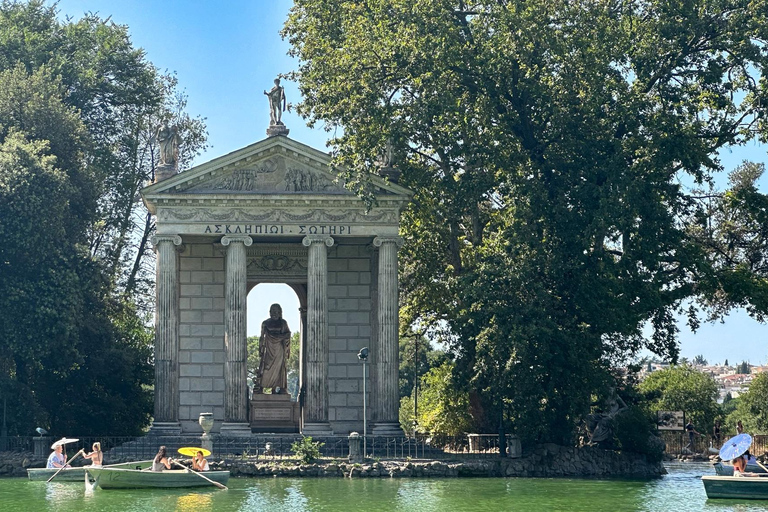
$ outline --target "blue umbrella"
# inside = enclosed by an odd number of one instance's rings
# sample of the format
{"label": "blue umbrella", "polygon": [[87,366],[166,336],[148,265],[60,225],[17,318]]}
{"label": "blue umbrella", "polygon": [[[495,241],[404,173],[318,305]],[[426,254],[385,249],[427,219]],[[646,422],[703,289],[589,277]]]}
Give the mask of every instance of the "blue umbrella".
{"label": "blue umbrella", "polygon": [[744,454],[748,450],[752,443],[752,439],[750,435],[745,433],[742,433],[726,441],[723,445],[719,452],[720,458],[724,460],[731,460]]}

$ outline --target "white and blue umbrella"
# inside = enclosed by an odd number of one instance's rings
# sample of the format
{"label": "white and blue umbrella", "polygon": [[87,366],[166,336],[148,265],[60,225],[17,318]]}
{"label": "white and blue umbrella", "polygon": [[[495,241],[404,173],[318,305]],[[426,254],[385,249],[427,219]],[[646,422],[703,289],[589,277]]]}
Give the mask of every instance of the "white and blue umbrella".
{"label": "white and blue umbrella", "polygon": [[747,452],[752,443],[752,439],[750,435],[745,433],[742,433],[726,441],[721,448],[719,452],[719,457],[724,460],[731,460],[740,456]]}

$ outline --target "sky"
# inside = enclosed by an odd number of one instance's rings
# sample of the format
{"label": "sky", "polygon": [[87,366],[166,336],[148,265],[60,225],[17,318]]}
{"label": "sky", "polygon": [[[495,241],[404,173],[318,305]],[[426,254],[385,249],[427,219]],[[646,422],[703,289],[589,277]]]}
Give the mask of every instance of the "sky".
{"label": "sky", "polygon": [[[286,55],[290,45],[278,35],[292,4],[292,0],[163,0],[62,0],[57,3],[60,18],[80,18],[84,13],[91,12],[128,26],[133,45],[144,49],[148,60],[161,70],[175,72],[188,97],[188,113],[205,118],[209,135],[209,148],[193,162],[199,164],[244,147],[264,138],[269,119],[268,102],[262,91],[271,89],[275,76],[295,69],[298,63]],[[743,311],[735,311],[723,323],[703,324],[695,335],[680,323],[681,356],[691,359],[700,353],[711,363],[748,361],[753,364],[765,364],[768,359],[768,327],[753,320]],[[248,298],[248,336],[257,335],[262,321],[268,317],[269,305],[276,301],[283,306],[284,316],[292,331],[299,330],[298,298],[286,285],[262,284],[252,290]],[[296,113],[285,112],[282,119],[290,131],[290,137],[324,152],[329,134],[320,128],[310,129]],[[765,145],[750,144],[720,155],[727,170],[746,160],[768,163]],[[301,99],[296,84],[283,81],[288,102],[298,103]],[[768,191],[768,177],[763,176],[761,190]],[[724,177],[719,184],[725,186]]]}

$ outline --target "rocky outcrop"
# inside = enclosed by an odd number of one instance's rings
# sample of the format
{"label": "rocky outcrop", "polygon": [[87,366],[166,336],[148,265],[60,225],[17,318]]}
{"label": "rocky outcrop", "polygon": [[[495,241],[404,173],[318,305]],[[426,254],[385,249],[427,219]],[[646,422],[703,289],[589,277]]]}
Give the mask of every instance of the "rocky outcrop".
{"label": "rocky outcrop", "polygon": [[[301,464],[294,460],[234,459],[217,460],[213,457],[208,457],[212,469],[229,469],[232,476],[249,477],[325,477],[348,478],[446,478],[469,477],[532,477],[655,478],[665,474],[662,462],[650,462],[642,455],[616,452],[587,446],[579,448],[548,444],[539,446],[523,458],[510,459],[491,458],[456,461],[416,460],[390,460],[354,464],[343,461],[319,461],[313,464]],[[26,476],[27,467],[43,467],[45,460],[34,459],[32,453],[0,452],[0,477],[13,477]]]}
{"label": "rocky outcrop", "polygon": [[229,469],[233,476],[256,477],[322,477],[363,478],[442,477],[446,478],[463,477],[583,477],[606,478],[614,477],[633,478],[657,478],[666,472],[661,462],[650,462],[642,455],[616,452],[592,447],[566,447],[550,444],[537,447],[530,455],[515,459],[485,459],[458,461],[381,461],[359,464],[335,461],[304,464],[287,460],[275,461],[224,460],[211,462],[212,469]]}
{"label": "rocky outcrop", "polygon": [[0,477],[27,477],[26,469],[30,467],[41,467],[45,464],[44,460],[35,459],[31,452],[0,452]]}

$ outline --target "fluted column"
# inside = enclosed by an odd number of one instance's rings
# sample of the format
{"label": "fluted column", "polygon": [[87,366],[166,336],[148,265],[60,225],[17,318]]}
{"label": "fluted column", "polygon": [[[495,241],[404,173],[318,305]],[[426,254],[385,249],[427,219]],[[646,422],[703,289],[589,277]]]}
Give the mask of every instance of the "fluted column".
{"label": "fluted column", "polygon": [[300,347],[299,370],[299,376],[298,399],[300,410],[300,431],[303,431],[303,411],[306,391],[304,385],[306,373],[306,365],[307,349],[308,345],[307,340],[307,308],[304,307],[299,308],[300,318]]}
{"label": "fluted column", "polygon": [[151,241],[157,253],[156,268],[156,295],[155,340],[154,354],[155,364],[154,416],[150,434],[161,435],[172,435],[182,433],[178,417],[179,409],[179,324],[180,320],[179,293],[179,269],[178,252],[182,243],[181,237],[177,235],[155,235]]}
{"label": "fluted column", "polygon": [[398,382],[399,360],[398,333],[399,328],[398,307],[398,271],[397,252],[402,243],[402,238],[397,236],[375,237],[372,245],[379,248],[378,268],[378,342],[376,364],[378,375],[376,381],[377,408],[376,413],[377,421],[373,429],[373,434],[386,435],[403,435],[399,423],[399,395]]}
{"label": "fluted column", "polygon": [[329,349],[328,338],[327,285],[327,248],[332,246],[334,242],[333,238],[322,235],[309,235],[302,240],[303,245],[308,247],[307,322],[307,351],[305,384],[303,433],[315,435],[330,434],[331,430],[328,420],[328,355]]}
{"label": "fluted column", "polygon": [[251,435],[250,424],[247,415],[248,400],[247,387],[247,349],[246,334],[247,290],[246,247],[253,244],[251,237],[246,235],[224,236],[220,242],[227,248],[226,255],[225,318],[225,401],[224,405],[225,419],[220,432],[226,435]]}

